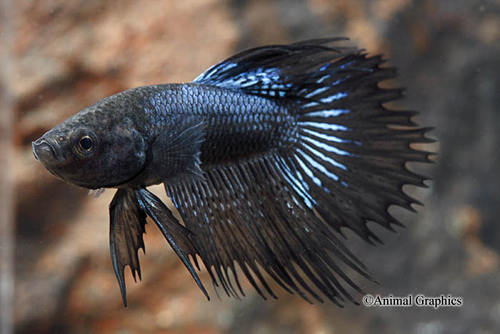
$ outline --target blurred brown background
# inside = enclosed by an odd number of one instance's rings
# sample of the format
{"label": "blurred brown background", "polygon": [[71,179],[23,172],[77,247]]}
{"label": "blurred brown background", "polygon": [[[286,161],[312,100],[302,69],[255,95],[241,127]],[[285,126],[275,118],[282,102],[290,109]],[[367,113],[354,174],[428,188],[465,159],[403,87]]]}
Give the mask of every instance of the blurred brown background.
{"label": "blurred brown background", "polygon": [[[14,208],[14,260],[15,288],[12,303],[1,305],[3,312],[12,311],[16,333],[423,333],[500,333],[500,295],[499,272],[500,226],[500,1],[458,0],[277,0],[273,1],[201,0],[165,1],[25,0],[3,2],[2,29],[4,75],[2,124],[8,124],[9,100],[14,114],[12,126],[14,150],[8,156],[14,169],[2,183],[8,189],[9,179],[13,184],[15,198],[0,198],[4,204],[12,200]],[[373,248],[351,234],[349,246],[372,271],[380,286],[355,278],[371,294],[403,296],[410,294],[462,296],[465,305],[459,308],[388,308],[347,305],[343,310],[331,304],[310,305],[296,296],[280,293],[280,300],[264,301],[246,284],[247,297],[240,301],[223,296],[220,301],[211,289],[212,301],[207,301],[153,224],[147,226],[146,244],[147,256],[141,255],[143,281],[135,285],[128,269],[126,273],[129,307],[124,310],[111,264],[108,245],[108,206],[114,191],[108,190],[97,199],[52,177],[32,156],[30,142],[64,119],[101,98],[134,86],[189,81],[213,64],[245,48],[271,43],[286,43],[309,38],[349,36],[352,43],[373,53],[384,53],[400,74],[397,84],[407,88],[407,98],[398,106],[422,112],[418,118],[423,125],[437,127],[430,135],[440,141],[431,148],[439,152],[436,165],[413,167],[434,177],[429,189],[407,189],[426,205],[415,214],[394,210],[407,227],[396,234],[374,228],[387,244]],[[1,251],[8,256],[8,218],[4,218]],[[201,278],[211,287],[205,271]],[[0,277],[9,279],[6,270]]]}

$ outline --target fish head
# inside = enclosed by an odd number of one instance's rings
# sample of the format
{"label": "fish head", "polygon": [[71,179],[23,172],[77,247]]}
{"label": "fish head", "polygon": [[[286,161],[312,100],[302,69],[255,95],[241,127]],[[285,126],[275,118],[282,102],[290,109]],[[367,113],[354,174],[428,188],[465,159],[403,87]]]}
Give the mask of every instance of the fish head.
{"label": "fish head", "polygon": [[146,141],[138,130],[136,124],[119,103],[114,103],[108,99],[100,101],[76,114],[47,132],[31,144],[35,158],[41,162],[49,172],[66,182],[80,187],[92,189],[120,186],[132,179],[144,169],[146,161]]}

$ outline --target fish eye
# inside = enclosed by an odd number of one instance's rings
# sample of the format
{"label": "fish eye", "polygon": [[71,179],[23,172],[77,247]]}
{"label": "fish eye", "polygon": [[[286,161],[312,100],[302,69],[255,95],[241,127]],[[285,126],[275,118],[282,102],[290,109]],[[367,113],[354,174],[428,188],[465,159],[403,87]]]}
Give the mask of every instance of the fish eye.
{"label": "fish eye", "polygon": [[93,142],[91,138],[90,137],[86,135],[81,138],[79,144],[81,149],[87,151],[91,150],[93,146]]}
{"label": "fish eye", "polygon": [[96,136],[93,132],[84,130],[80,130],[75,133],[72,137],[72,142],[74,149],[75,153],[84,158],[88,158],[94,155],[97,149],[98,141]]}

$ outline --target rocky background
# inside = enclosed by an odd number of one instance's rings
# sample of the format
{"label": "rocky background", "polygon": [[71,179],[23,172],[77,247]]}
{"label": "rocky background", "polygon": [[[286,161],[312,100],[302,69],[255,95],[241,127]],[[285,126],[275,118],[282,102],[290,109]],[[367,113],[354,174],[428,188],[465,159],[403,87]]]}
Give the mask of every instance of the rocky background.
{"label": "rocky background", "polygon": [[[284,1],[192,0],[174,1],[21,0],[13,3],[10,19],[14,36],[10,51],[11,63],[9,87],[15,110],[14,134],[15,234],[15,286],[13,308],[16,333],[425,333],[500,333],[500,286],[499,281],[500,212],[500,1],[496,0],[300,0]],[[426,205],[415,214],[394,210],[407,227],[394,233],[374,228],[386,244],[373,248],[350,233],[349,246],[372,271],[380,286],[355,278],[371,294],[402,296],[421,294],[428,296],[450,295],[463,298],[463,307],[434,309],[430,307],[387,308],[348,305],[343,310],[329,303],[310,305],[298,297],[281,293],[278,300],[264,301],[246,284],[246,297],[239,302],[222,295],[220,301],[211,289],[212,300],[208,303],[154,225],[148,223],[146,239],[147,256],[141,255],[143,281],[135,284],[127,268],[129,307],[124,310],[110,261],[108,243],[108,205],[114,192],[109,190],[95,200],[87,192],[57,181],[32,156],[30,142],[59,122],[101,98],[135,86],[192,80],[209,66],[247,47],[329,36],[350,36],[351,42],[373,53],[384,53],[400,74],[396,84],[407,88],[407,98],[396,106],[422,111],[418,118],[422,125],[437,127],[430,135],[440,141],[426,148],[438,152],[435,166],[411,166],[434,177],[429,189],[407,189]],[[209,287],[210,283],[205,271],[201,277]]]}

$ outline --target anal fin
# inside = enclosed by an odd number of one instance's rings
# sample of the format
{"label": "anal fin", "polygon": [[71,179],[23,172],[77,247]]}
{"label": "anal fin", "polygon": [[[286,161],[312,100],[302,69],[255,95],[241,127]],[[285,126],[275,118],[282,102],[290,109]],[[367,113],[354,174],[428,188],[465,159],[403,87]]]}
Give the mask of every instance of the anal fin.
{"label": "anal fin", "polygon": [[184,264],[201,290],[209,300],[210,298],[207,292],[197,274],[189,258],[191,254],[198,270],[200,269],[196,259],[196,254],[199,253],[197,248],[192,239],[193,233],[179,223],[172,213],[160,199],[143,187],[135,191],[140,205],[147,215],[152,218],[170,245]]}

